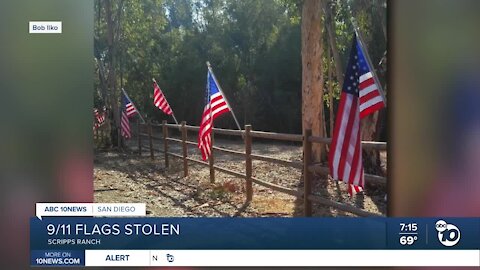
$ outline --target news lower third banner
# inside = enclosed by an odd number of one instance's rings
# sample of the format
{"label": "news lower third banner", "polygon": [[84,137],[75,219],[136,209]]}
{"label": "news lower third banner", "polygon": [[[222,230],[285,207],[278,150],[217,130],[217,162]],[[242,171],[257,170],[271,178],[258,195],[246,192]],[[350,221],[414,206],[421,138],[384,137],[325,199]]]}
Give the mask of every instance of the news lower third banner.
{"label": "news lower third banner", "polygon": [[[117,217],[121,214],[111,214],[116,217],[94,217],[111,215],[92,211],[92,216],[72,217],[59,216],[49,217],[40,214],[30,220],[31,266],[236,266],[480,266],[480,218],[173,218]],[[144,210],[140,205],[140,214],[134,207],[127,210],[130,216],[141,215]],[[83,212],[90,211],[87,205]]]}

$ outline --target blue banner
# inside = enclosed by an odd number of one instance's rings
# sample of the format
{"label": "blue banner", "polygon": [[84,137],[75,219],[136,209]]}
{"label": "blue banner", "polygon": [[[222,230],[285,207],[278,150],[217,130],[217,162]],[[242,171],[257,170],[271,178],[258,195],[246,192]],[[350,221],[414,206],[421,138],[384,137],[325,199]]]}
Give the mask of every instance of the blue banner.
{"label": "blue banner", "polygon": [[129,218],[54,217],[42,219],[30,218],[30,246],[32,251],[58,250],[65,251],[105,249],[188,249],[194,250],[207,249],[325,249],[329,250],[348,249],[480,249],[480,219],[476,218],[276,218]]}

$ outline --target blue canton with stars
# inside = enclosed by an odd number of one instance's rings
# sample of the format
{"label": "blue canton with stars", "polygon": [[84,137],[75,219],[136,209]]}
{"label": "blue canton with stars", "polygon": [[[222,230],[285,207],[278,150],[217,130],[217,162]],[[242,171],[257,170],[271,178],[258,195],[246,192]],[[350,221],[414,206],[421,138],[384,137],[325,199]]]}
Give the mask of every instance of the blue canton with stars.
{"label": "blue canton with stars", "polygon": [[346,72],[345,77],[344,83],[342,91],[348,94],[354,95],[358,97],[359,95],[359,80],[360,76],[371,71],[362,50],[360,42],[357,39],[356,35],[354,35],[352,43],[352,47],[348,64]]}
{"label": "blue canton with stars", "polygon": [[205,102],[207,104],[210,102],[211,98],[211,96],[219,92],[219,88],[213,76],[214,76],[210,70],[208,70],[207,77],[207,86]]}
{"label": "blue canton with stars", "polygon": [[121,109],[121,110],[125,111],[127,110],[127,106],[130,102],[131,104],[131,102],[127,96],[123,93],[122,94],[122,105],[123,105]]}

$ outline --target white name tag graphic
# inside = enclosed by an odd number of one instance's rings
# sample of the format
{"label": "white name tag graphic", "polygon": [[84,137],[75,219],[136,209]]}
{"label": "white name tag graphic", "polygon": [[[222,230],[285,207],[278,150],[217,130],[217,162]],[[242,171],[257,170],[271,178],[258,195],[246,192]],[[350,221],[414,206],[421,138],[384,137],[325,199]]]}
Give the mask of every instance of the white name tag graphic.
{"label": "white name tag graphic", "polygon": [[36,33],[41,34],[46,33],[44,34],[53,33],[62,33],[62,22],[60,21],[30,21],[29,24],[29,33]]}
{"label": "white name tag graphic", "polygon": [[73,216],[71,217],[88,216],[117,217],[146,216],[146,203],[36,203],[36,215],[41,221],[44,216],[50,217],[57,216]]}

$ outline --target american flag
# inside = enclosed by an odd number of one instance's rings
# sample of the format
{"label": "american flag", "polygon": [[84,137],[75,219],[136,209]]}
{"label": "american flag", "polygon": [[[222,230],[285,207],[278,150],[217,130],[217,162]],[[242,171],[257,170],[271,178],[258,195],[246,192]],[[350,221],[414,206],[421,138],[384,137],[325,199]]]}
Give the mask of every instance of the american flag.
{"label": "american flag", "polygon": [[211,153],[211,133],[213,126],[213,121],[219,116],[225,113],[230,111],[229,107],[224,96],[222,94],[211,71],[209,70],[207,75],[207,79],[206,100],[201,122],[199,131],[198,146],[201,152],[203,160],[207,160]]}
{"label": "american flag", "polygon": [[94,110],[95,118],[98,124],[99,123],[100,125],[104,123],[106,118],[105,113],[106,115],[105,108],[102,112],[98,111],[100,110],[96,108]]}
{"label": "american flag", "polygon": [[364,54],[360,43],[355,35],[353,39],[353,43],[351,51],[339,104],[329,157],[329,165],[331,174],[334,179],[339,179],[348,184],[348,191],[351,196],[353,192],[359,192],[363,190],[364,184],[364,173],[362,161],[361,135],[360,120],[370,114],[384,107],[385,103],[377,85],[373,77],[373,71],[369,66]]}
{"label": "american flag", "polygon": [[169,104],[160,88],[156,82],[153,83],[154,89],[154,105],[163,111],[164,113],[168,115],[172,115],[174,113],[173,112]]}
{"label": "american flag", "polygon": [[126,101],[125,108],[126,106],[126,115],[129,117],[134,116],[137,112],[137,111],[132,101],[123,93],[123,95]]}
{"label": "american flag", "polygon": [[103,125],[105,123],[106,115],[106,110],[104,109],[101,113],[98,108],[94,108],[94,129],[96,129]]}
{"label": "american flag", "polygon": [[131,100],[123,93],[122,94],[122,98],[121,119],[121,135],[125,138],[127,139],[131,138],[131,132],[130,128],[129,117],[135,115],[137,112]]}

